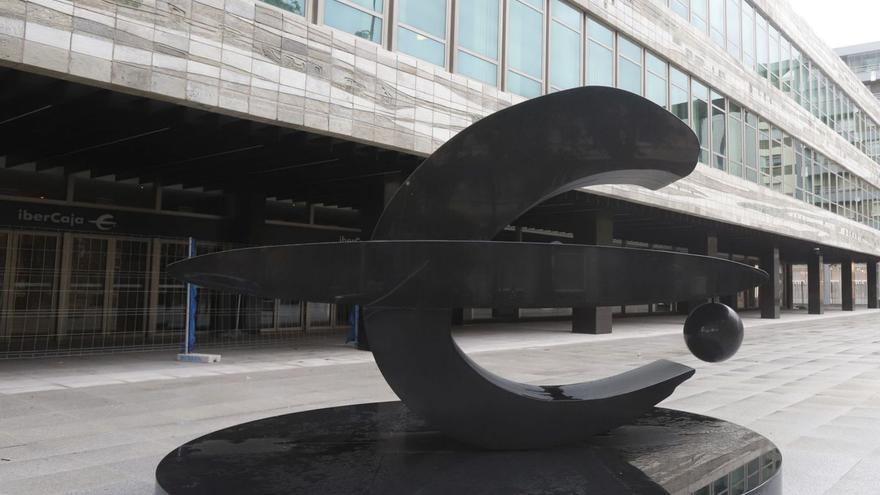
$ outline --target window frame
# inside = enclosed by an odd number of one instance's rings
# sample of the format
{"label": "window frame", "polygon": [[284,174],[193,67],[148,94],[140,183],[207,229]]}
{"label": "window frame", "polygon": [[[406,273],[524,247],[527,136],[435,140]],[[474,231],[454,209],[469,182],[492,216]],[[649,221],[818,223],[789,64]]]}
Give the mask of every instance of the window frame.
{"label": "window frame", "polygon": [[[452,4],[457,0],[443,0],[446,4],[446,17],[444,25],[445,39],[441,39],[434,35],[426,32],[420,29],[400,21],[400,15],[399,0],[385,0],[386,2],[393,1],[394,5],[393,14],[393,23],[392,27],[393,35],[391,38],[391,51],[402,53],[406,55],[442,68],[451,71],[451,49],[450,36],[452,33],[452,19],[453,11]],[[424,36],[443,45],[444,61],[443,65],[438,65],[433,62],[423,59],[415,55],[400,50],[398,31],[401,27],[418,35]]]}

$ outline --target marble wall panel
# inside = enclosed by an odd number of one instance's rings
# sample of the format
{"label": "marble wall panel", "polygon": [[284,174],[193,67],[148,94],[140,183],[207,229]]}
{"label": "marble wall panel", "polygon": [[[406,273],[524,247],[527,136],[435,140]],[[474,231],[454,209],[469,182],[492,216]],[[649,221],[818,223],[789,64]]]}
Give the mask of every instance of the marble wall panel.
{"label": "marble wall panel", "polygon": [[[429,154],[462,129],[486,115],[524,99],[382,47],[352,35],[308,22],[305,18],[253,0],[0,0],[0,64],[113,87],[211,110],[346,138],[423,155]],[[712,84],[727,95],[751,107],[859,175],[880,186],[880,168],[778,91],[747,71],[671,13],[661,2],[575,0],[601,19]],[[594,192],[699,216],[704,216],[847,249],[880,254],[880,232],[766,189],[701,166],[696,174],[678,184],[656,192],[622,186],[607,186]],[[768,0],[757,0],[801,44],[815,42],[801,20],[784,20],[787,11]],[[839,67],[818,48],[809,54],[831,72]]]}

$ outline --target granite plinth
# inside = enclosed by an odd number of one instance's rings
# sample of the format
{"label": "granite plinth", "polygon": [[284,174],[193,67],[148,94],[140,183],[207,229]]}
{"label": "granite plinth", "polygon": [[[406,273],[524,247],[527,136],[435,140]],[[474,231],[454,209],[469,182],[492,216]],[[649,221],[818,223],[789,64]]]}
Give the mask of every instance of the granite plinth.
{"label": "granite plinth", "polygon": [[[277,416],[220,430],[182,445],[163,459],[156,470],[157,493],[170,495],[225,494],[390,494],[398,493],[449,494],[529,493],[534,494],[689,494],[725,478],[732,489],[740,478],[744,494],[781,495],[781,458],[773,444],[755,432],[722,420],[657,407],[633,423],[574,446],[539,450],[491,451],[467,446],[438,433],[398,401],[338,407]],[[749,465],[758,466],[754,480],[749,479]]]}

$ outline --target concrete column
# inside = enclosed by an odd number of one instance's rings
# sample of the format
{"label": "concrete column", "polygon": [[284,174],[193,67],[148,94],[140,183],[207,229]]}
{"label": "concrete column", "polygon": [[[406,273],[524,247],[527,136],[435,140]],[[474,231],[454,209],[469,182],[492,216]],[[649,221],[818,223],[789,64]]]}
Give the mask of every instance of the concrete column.
{"label": "concrete column", "polygon": [[833,301],[832,269],[832,267],[830,264],[824,264],[822,268],[823,268],[824,280],[822,296],[823,298],[823,304],[831,304]]}
{"label": "concrete column", "polygon": [[814,252],[810,257],[808,264],[808,310],[809,314],[822,314],[824,311],[823,307],[824,297],[824,277],[825,273],[822,252]]}
{"label": "concrete column", "polygon": [[[688,254],[694,254],[714,257],[718,257],[718,239],[716,234],[712,233],[701,233],[699,237],[692,242],[688,247]],[[681,301],[677,303],[676,307],[679,314],[687,315],[702,303],[709,302],[709,298],[689,301]]]}
{"label": "concrete column", "polygon": [[[225,199],[226,215],[229,221],[227,235],[229,240],[240,245],[259,245],[264,234],[264,230],[266,214],[266,195],[243,189],[238,189],[227,192]],[[258,330],[261,310],[259,301],[253,298],[240,295],[235,304],[235,310],[222,317],[212,319],[212,328],[235,329],[241,331]],[[199,297],[209,297],[213,299],[212,306],[216,303],[218,307],[222,307],[222,295],[213,291],[206,293],[200,293]]]}
{"label": "concrete column", "polygon": [[852,260],[844,260],[841,264],[841,287],[842,311],[853,311],[855,304],[855,290],[853,272],[853,264]]}
{"label": "concrete column", "polygon": [[382,177],[381,181],[373,181],[365,185],[361,198],[362,202],[360,210],[361,218],[361,240],[370,240],[374,228],[385,207],[399,188],[404,178],[399,174],[393,174]]}
{"label": "concrete column", "polygon": [[493,320],[504,321],[515,321],[519,319],[519,313],[518,308],[492,308],[492,316]]}
{"label": "concrete column", "polygon": [[768,273],[769,277],[768,281],[759,288],[759,298],[761,313],[761,317],[767,319],[775,319],[780,318],[781,294],[780,295],[782,273],[782,269],[780,261],[779,250],[776,246],[767,250],[761,258],[761,268]]}
{"label": "concrete column", "polygon": [[[610,211],[599,211],[577,218],[573,230],[573,242],[578,244],[611,245],[613,240],[613,218]],[[604,334],[612,332],[612,307],[600,307],[589,305],[591,306],[576,307],[572,308],[572,333]]]}
{"label": "concrete column", "polygon": [[453,308],[452,311],[451,324],[454,326],[460,326],[464,324],[464,308]]}
{"label": "concrete column", "polygon": [[867,290],[868,308],[873,309],[878,308],[878,265],[875,260],[871,260],[866,264],[867,276]]}
{"label": "concrete column", "polygon": [[784,274],[784,284],[783,288],[784,298],[784,303],[783,305],[784,309],[790,310],[794,308],[793,301],[793,265],[787,262],[783,264]]}
{"label": "concrete column", "polygon": [[226,203],[227,215],[230,220],[229,238],[234,242],[245,244],[253,244],[257,243],[262,232],[265,221],[266,207],[266,195],[245,190],[231,191],[226,197]]}
{"label": "concrete column", "polygon": [[[381,182],[372,182],[366,186],[367,190],[363,191],[361,210],[361,240],[369,240],[381,214],[402,183],[404,178],[401,174],[393,174],[382,177]],[[361,323],[357,337],[358,339],[356,345],[359,350],[370,350],[367,327],[363,322],[363,317],[361,313]],[[452,324],[463,324],[463,310],[459,308],[452,310],[450,317]]]}

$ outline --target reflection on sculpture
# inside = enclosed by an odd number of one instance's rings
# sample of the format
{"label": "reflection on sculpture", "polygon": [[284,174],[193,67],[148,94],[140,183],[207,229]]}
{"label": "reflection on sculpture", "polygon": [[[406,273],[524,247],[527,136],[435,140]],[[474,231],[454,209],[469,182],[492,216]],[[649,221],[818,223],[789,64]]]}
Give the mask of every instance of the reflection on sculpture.
{"label": "reflection on sculpture", "polygon": [[685,342],[691,353],[700,359],[707,362],[720,362],[728,359],[736,353],[742,343],[744,331],[741,319],[730,307],[719,303],[707,303],[696,308],[688,317],[684,326]]}
{"label": "reflection on sculpture", "polygon": [[255,295],[365,305],[365,324],[376,361],[388,383],[406,405],[440,431],[468,444],[493,449],[537,448],[576,442],[630,421],[648,411],[695,372],[682,364],[661,360],[612,377],[576,384],[544,386],[513,382],[484,370],[463,354],[450,335],[450,307],[558,307],[649,303],[661,300],[691,300],[738,292],[763,283],[765,272],[726,260],[678,253],[611,247],[496,242],[491,239],[525,212],[550,197],[578,187],[601,184],[631,184],[657,189],[688,175],[694,169],[700,148],[694,133],[676,117],[639,96],[612,88],[586,87],[551,94],[510,107],[476,122],[443,145],[406,180],[384,211],[369,242],[331,243],[254,248],[207,255],[171,265],[173,275],[200,285]]}

